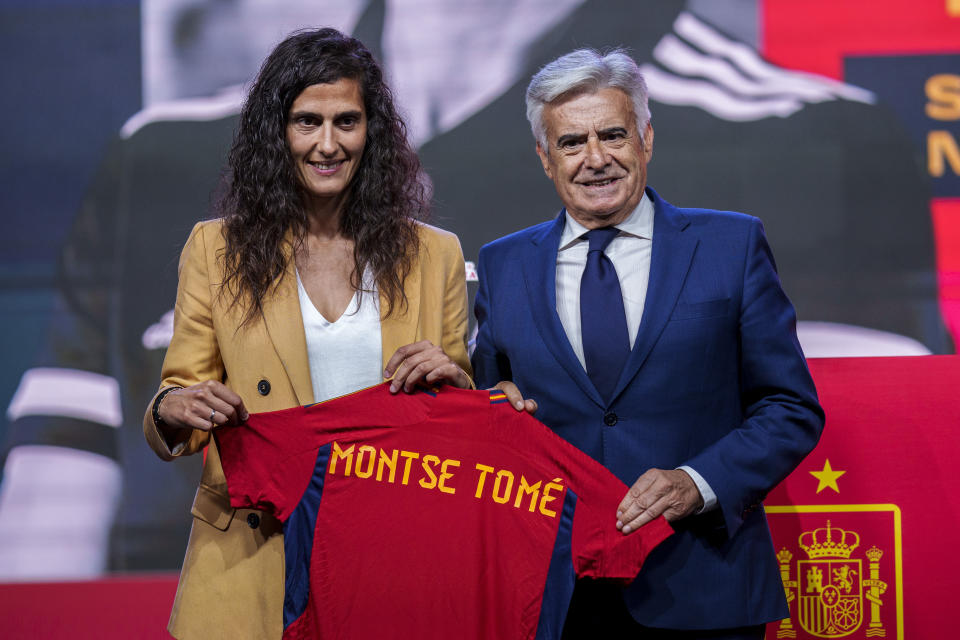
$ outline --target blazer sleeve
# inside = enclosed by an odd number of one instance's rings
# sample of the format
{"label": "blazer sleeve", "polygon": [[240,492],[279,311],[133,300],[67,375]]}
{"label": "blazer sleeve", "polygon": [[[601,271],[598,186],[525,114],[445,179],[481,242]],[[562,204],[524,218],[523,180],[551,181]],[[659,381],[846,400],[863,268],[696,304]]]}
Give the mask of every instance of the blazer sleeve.
{"label": "blazer sleeve", "polygon": [[443,304],[442,350],[464,370],[470,379],[471,388],[475,388],[470,360],[467,353],[467,298],[464,259],[460,243],[455,234],[445,234],[443,238],[446,245],[442,253],[444,260],[443,268],[445,276]]}
{"label": "blazer sleeve", "polygon": [[759,506],[769,490],[783,480],[816,445],[824,426],[824,413],[818,402],[816,391],[796,335],[796,314],[780,283],[773,258],[759,220],[751,219],[743,278],[743,294],[739,317],[740,365],[740,394],[744,417],[740,425],[685,463],[701,474],[716,493],[728,535],[733,536],[747,515]]}
{"label": "blazer sleeve", "polygon": [[[163,363],[160,388],[157,393],[171,386],[186,387],[207,380],[224,380],[225,372],[215,331],[212,311],[213,301],[213,289],[210,277],[208,257],[213,249],[207,245],[212,234],[221,232],[220,221],[198,223],[193,229],[182,252],[178,269],[179,279],[174,315],[174,332]],[[143,424],[146,440],[159,457],[165,460],[198,452],[206,446],[210,438],[209,432],[194,429],[178,432],[179,437],[173,442],[166,440],[154,423],[152,413],[155,395],[146,408]]]}

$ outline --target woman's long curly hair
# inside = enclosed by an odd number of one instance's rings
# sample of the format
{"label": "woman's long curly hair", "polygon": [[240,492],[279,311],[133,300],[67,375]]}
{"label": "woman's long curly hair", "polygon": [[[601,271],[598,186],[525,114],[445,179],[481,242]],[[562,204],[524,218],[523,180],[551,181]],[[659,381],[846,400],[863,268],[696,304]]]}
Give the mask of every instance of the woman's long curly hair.
{"label": "woman's long curly hair", "polygon": [[[307,200],[286,141],[288,115],[295,99],[309,86],[351,77],[360,84],[367,118],[367,136],[362,158],[349,186],[340,222],[340,231],[354,242],[353,287],[361,291],[363,274],[368,269],[388,303],[385,317],[408,302],[402,288],[420,244],[415,221],[428,216],[428,198],[419,160],[407,141],[405,125],[397,113],[390,89],[385,85],[380,67],[360,41],[329,28],[296,32],[279,44],[266,59],[248,95],[228,159],[226,187],[217,205],[218,214],[225,218],[224,290],[231,299],[231,306],[240,304],[244,312],[244,324],[262,313],[263,301],[287,267],[287,261],[303,243],[308,227]],[[293,231],[294,247],[284,247],[288,229]]]}

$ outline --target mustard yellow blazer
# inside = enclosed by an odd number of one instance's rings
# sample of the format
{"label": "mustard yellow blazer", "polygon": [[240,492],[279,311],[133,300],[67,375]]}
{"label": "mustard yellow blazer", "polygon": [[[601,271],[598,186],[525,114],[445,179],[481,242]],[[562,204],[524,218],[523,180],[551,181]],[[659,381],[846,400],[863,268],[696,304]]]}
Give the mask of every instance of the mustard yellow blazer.
{"label": "mustard yellow blazer", "polygon": [[[228,296],[219,296],[223,273],[221,256],[225,245],[221,220],[197,223],[187,241],[180,260],[173,336],[164,360],[160,390],[173,385],[186,387],[209,379],[220,380],[241,396],[250,413],[270,411],[314,402],[293,260],[288,257],[288,268],[263,304],[263,315],[241,329],[242,310],[229,308]],[[202,477],[192,508],[194,519],[168,628],[175,638],[280,639],[284,590],[284,550],[280,522],[260,511],[231,508],[218,450],[207,432],[193,430],[187,439],[169,446],[154,425],[150,403],[144,417],[144,431],[148,444],[164,460],[196,453],[208,446]],[[419,255],[404,285],[407,303],[381,322],[383,365],[399,346],[426,339],[438,345],[470,375],[470,366],[466,350],[467,319],[465,273],[461,247],[455,235],[421,223]]]}

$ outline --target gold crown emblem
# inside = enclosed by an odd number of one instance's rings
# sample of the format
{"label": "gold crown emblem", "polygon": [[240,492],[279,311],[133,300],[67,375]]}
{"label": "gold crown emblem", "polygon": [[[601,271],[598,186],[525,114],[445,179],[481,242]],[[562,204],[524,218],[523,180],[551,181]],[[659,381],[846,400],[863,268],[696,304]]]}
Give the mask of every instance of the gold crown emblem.
{"label": "gold crown emblem", "polygon": [[829,519],[826,527],[804,532],[799,536],[799,545],[806,553],[810,559],[825,558],[829,557],[836,558],[849,558],[854,550],[859,546],[860,540],[858,533],[838,528],[832,528]]}
{"label": "gold crown emblem", "polygon": [[872,562],[879,562],[879,561],[883,555],[883,551],[878,548],[874,545],[863,554]]}

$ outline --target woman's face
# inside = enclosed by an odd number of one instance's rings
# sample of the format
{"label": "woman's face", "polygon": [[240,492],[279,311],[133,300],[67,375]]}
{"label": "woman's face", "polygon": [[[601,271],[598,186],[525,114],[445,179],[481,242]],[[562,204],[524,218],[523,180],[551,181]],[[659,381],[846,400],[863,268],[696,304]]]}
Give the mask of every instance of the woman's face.
{"label": "woman's face", "polygon": [[310,85],[294,101],[288,115],[286,138],[301,183],[316,204],[324,205],[334,202],[345,193],[360,164],[366,140],[367,120],[359,83],[351,78],[342,78],[333,83]]}

